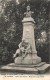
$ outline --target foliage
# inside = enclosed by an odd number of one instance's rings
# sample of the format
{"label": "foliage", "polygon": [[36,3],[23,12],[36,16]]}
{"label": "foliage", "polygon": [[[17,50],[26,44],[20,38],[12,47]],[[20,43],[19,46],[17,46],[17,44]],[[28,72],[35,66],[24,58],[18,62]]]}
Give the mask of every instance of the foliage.
{"label": "foliage", "polygon": [[[7,62],[8,64],[8,60],[10,62],[12,62],[13,58],[13,55],[18,47],[18,45],[21,41],[22,35],[22,29],[23,31],[22,24],[22,20],[24,16],[24,12],[26,12],[26,7],[28,4],[26,1],[23,1],[21,4],[17,5],[17,3],[13,0],[12,1],[8,1],[5,6],[4,10],[0,17],[0,57],[1,59],[0,60],[3,62]],[[38,53],[38,55],[42,57],[44,61],[43,55],[47,58],[48,58],[49,52],[49,2],[47,1],[31,2],[30,0],[29,5],[31,6],[31,11],[35,12],[34,13],[33,15],[32,13],[32,16],[34,19],[36,23],[35,26],[35,33],[36,45]],[[50,61],[48,59],[45,61]],[[45,32],[44,34],[43,32],[44,32]],[[42,32],[43,34],[42,36]]]}

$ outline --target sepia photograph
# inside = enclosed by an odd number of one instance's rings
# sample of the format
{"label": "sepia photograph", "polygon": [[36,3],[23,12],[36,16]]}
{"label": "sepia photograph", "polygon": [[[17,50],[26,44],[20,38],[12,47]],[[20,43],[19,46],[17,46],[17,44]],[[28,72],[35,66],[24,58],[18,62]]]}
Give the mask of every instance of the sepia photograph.
{"label": "sepia photograph", "polygon": [[[50,0],[0,0],[0,75],[20,75],[18,76],[22,75],[22,76],[26,75],[25,77],[27,77],[27,75],[30,75],[29,77],[34,76],[32,75],[36,75],[33,77],[40,75],[50,75],[50,36],[49,38],[50,34],[50,27],[49,29],[50,25]],[[50,80],[50,78],[48,79],[49,80]]]}

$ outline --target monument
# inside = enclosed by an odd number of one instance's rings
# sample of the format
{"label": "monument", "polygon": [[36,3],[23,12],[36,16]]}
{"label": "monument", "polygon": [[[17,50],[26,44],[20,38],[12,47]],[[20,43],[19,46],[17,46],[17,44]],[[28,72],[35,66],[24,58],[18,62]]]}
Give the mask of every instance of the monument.
{"label": "monument", "polygon": [[[22,20],[22,23],[23,23],[23,36],[22,36],[22,41],[24,45],[24,43],[26,44],[24,46],[21,46],[19,49],[23,47],[24,49],[23,49],[23,52],[25,50],[25,52],[24,53],[22,52],[22,55],[19,57],[18,58],[15,58],[15,62],[16,64],[37,64],[38,63],[41,62],[41,58],[37,56],[36,46],[35,46],[35,37],[34,37],[34,25],[35,25],[35,22],[34,19],[31,16],[32,15],[32,12],[30,11],[30,6],[27,6],[27,12],[25,14],[26,14],[26,17],[24,17],[24,19]],[[24,48],[27,45],[26,49]],[[29,51],[26,50],[29,50]],[[28,47],[30,47],[28,48]],[[24,56],[23,55],[24,54]],[[21,51],[22,51],[22,50]],[[30,51],[30,52],[29,52]],[[23,58],[24,57],[24,58]]]}
{"label": "monument", "polygon": [[[35,23],[35,22],[33,18],[32,17],[32,13],[34,13],[30,10],[30,6],[28,5],[27,7],[27,11],[25,13],[26,16],[24,17],[22,21],[23,25],[23,31],[22,40],[20,44],[19,43],[19,48],[20,49],[16,50],[15,56],[14,54],[15,60],[14,58],[14,63],[9,64],[6,66],[2,67],[3,71],[4,70],[14,71],[12,70],[22,72],[25,73],[23,72],[34,73],[42,73],[46,71],[49,67],[49,64],[44,63],[46,62],[41,62],[41,59],[38,55],[37,57],[37,52],[35,42],[34,28],[35,26],[34,27]],[[17,53],[19,55],[20,56],[16,57]]]}

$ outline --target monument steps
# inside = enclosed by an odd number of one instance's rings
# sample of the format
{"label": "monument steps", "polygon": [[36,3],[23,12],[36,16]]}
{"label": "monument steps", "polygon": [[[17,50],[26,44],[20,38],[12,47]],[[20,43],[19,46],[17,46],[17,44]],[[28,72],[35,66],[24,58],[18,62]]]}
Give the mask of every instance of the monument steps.
{"label": "monument steps", "polygon": [[12,72],[25,73],[31,73],[38,74],[38,70],[36,68],[32,68],[20,67],[15,67],[9,66],[5,66],[0,69],[1,71]]}
{"label": "monument steps", "polygon": [[40,74],[41,72],[41,74],[46,72],[50,67],[50,65],[48,64],[44,64],[43,66],[37,67],[37,68],[39,72]]}
{"label": "monument steps", "polygon": [[41,63],[28,65],[23,64],[19,64],[13,63],[7,65],[9,66],[16,67],[20,67],[18,66],[23,67],[31,67],[31,68],[35,67],[39,67],[47,63],[45,62],[41,62]]}
{"label": "monument steps", "polygon": [[6,66],[1,67],[0,70],[0,71],[13,72],[23,73],[34,74],[39,74],[40,73],[41,74],[46,72],[50,67],[50,65],[45,63],[46,62],[42,63],[44,62],[37,64],[36,66],[34,65],[18,65],[13,63],[9,64]]}

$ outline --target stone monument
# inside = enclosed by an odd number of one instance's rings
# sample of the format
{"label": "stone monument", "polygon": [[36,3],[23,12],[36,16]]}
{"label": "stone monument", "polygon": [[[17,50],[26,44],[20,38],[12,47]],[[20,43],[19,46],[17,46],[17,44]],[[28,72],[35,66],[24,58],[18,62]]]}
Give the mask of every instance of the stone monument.
{"label": "stone monument", "polygon": [[[16,50],[16,52],[14,56],[15,58],[14,63],[8,64],[8,65],[1,68],[1,70],[6,70],[13,71],[17,71],[25,73],[25,72],[32,73],[43,73],[49,68],[49,64],[44,63],[46,62],[41,62],[41,59],[38,55],[37,57],[37,52],[35,42],[34,28],[35,26],[34,27],[35,23],[35,22],[33,18],[32,17],[32,13],[34,13],[30,10],[30,6],[28,4],[27,8],[27,12],[25,12],[25,15],[27,16],[24,17],[22,21],[23,25],[23,31],[22,40],[20,44],[19,43],[19,48],[20,49]],[[16,55],[19,55],[17,58]]]}
{"label": "stone monument", "polygon": [[[16,64],[37,64],[37,63],[41,62],[41,58],[37,56],[37,50],[36,50],[36,46],[35,46],[35,37],[34,37],[34,25],[35,25],[35,22],[34,19],[31,16],[33,12],[30,11],[30,6],[27,6],[27,12],[25,13],[26,14],[26,17],[24,17],[24,19],[22,20],[22,23],[23,23],[23,36],[22,36],[22,41],[25,41],[23,43],[25,42],[25,46],[27,42],[28,46],[30,46],[30,48],[29,48],[31,52],[30,53],[26,52],[26,50],[25,50],[25,52],[28,55],[23,58],[23,55],[18,57],[18,58],[15,58],[15,62]],[[24,53],[22,52],[25,55]],[[22,46],[21,47],[22,47]],[[24,47],[24,46],[23,46]],[[20,49],[20,48],[19,49]],[[24,48],[25,49],[25,48]],[[26,49],[27,49],[27,48]],[[31,49],[30,48],[31,48]]]}

